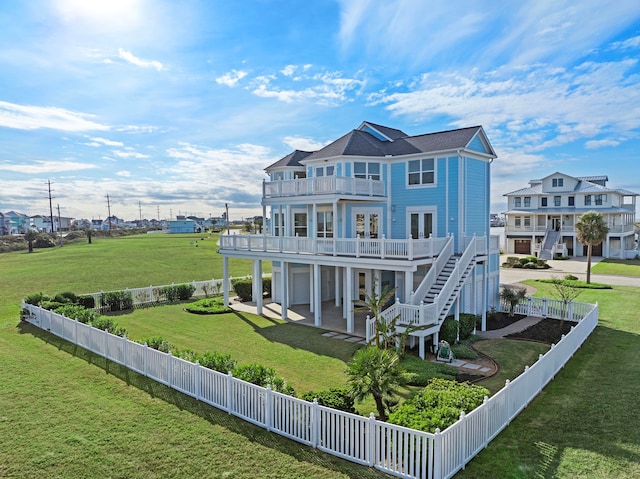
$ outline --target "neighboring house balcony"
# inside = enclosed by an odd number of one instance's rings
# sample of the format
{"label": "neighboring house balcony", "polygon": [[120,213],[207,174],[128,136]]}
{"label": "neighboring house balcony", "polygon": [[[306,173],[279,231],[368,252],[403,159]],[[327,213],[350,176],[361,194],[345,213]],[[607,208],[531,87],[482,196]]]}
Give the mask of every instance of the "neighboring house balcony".
{"label": "neighboring house balcony", "polygon": [[510,234],[527,234],[540,233],[542,234],[546,232],[547,228],[545,225],[539,226],[535,225],[527,226],[523,225],[517,226],[511,224],[507,224],[505,227],[505,234],[509,235]]}
{"label": "neighboring house balcony", "polygon": [[[546,233],[547,229],[547,226],[521,226],[507,225],[505,228],[505,234],[509,235]],[[634,231],[634,224],[629,224],[627,225],[608,225],[609,233],[630,233]],[[568,226],[563,224],[559,229],[563,234],[575,234],[575,226]]]}
{"label": "neighboring house balcony", "polygon": [[289,180],[283,180],[267,182],[263,182],[263,199],[317,195],[343,195],[351,197],[358,197],[369,198],[373,197],[382,198],[386,197],[384,182],[377,180],[358,178],[334,176],[327,176]]}

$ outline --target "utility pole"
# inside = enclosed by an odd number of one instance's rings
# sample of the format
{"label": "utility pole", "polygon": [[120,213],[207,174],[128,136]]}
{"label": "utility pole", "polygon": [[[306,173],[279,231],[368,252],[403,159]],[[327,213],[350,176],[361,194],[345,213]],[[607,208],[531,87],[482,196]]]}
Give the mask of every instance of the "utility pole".
{"label": "utility pole", "polygon": [[230,235],[230,225],[228,207],[228,203],[225,203],[225,213],[227,225],[227,234]]}
{"label": "utility pole", "polygon": [[53,214],[52,203],[51,188],[51,184],[50,180],[47,181],[48,189],[48,194],[50,210],[51,234],[55,233],[54,232],[54,227]]}
{"label": "utility pole", "polygon": [[157,205],[157,220],[160,221],[160,207],[161,206]]}
{"label": "utility pole", "polygon": [[141,204],[139,200],[139,218],[142,226],[142,219]]}
{"label": "utility pole", "polygon": [[61,222],[60,209],[59,204],[57,204],[58,220],[58,224],[59,238],[60,246],[63,246],[63,238],[61,226]]}
{"label": "utility pole", "polygon": [[107,201],[108,213],[108,218],[107,218],[109,230],[109,236],[111,236],[112,222],[111,218],[110,201],[109,194],[107,194],[106,197]]}

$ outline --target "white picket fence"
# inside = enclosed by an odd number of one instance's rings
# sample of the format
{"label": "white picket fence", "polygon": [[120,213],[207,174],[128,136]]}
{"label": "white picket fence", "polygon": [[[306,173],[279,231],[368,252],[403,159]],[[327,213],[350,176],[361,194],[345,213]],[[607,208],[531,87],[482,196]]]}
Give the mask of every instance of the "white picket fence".
{"label": "white picket fence", "polygon": [[23,316],[25,320],[64,339],[190,396],[278,434],[353,462],[374,468],[398,477],[414,479],[449,479],[474,457],[516,417],[568,361],[598,324],[598,305],[581,305],[578,309],[587,311],[567,335],[513,381],[507,381],[504,388],[467,415],[462,414],[457,422],[442,432],[426,433],[378,421],[372,413],[369,418],[335,410],[272,391],[269,387],[263,388],[184,360],[98,329],[44,309],[23,302]]}

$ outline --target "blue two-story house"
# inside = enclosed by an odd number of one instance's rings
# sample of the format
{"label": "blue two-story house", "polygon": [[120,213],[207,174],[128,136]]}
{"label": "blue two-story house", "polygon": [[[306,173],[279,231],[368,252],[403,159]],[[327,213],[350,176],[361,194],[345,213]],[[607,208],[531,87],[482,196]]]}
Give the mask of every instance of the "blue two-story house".
{"label": "blue two-story house", "polygon": [[[354,321],[366,321],[354,315],[354,302],[363,292],[380,294],[386,288],[396,288],[396,301],[383,313],[388,319],[400,315],[397,326],[420,325],[421,329],[411,334],[418,341],[423,358],[427,338],[437,345],[440,326],[447,315],[464,312],[482,315],[484,328],[487,309],[497,305],[499,293],[499,240],[489,235],[490,201],[490,166],[496,155],[481,126],[412,136],[398,130],[364,121],[358,128],[315,152],[295,151],[265,169],[270,178],[263,183],[263,217],[271,218],[262,235],[222,235],[220,244],[226,287],[229,256],[253,259],[254,297],[258,313],[262,313],[262,261],[272,261],[272,300],[280,304],[283,318],[287,319],[287,308],[293,305],[307,304],[317,326],[323,326],[323,312],[330,309],[340,311],[348,333],[363,327]],[[228,303],[228,291],[225,286],[225,302]]]}

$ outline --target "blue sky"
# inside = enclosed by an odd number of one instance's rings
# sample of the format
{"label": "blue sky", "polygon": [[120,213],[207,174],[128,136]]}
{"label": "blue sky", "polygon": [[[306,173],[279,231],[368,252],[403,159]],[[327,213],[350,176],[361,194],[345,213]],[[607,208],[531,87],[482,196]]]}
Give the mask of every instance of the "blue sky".
{"label": "blue sky", "polygon": [[3,1],[0,11],[0,211],[16,210],[31,215],[48,213],[47,180],[52,180],[53,203],[65,217],[106,218],[108,193],[113,214],[126,219],[168,217],[172,214],[220,215],[228,202],[231,219],[261,214],[263,168],[296,149],[317,149],[367,120],[417,134],[482,124],[499,156],[492,165],[492,212],[505,210],[504,193],[527,186],[527,180],[560,171],[576,176],[609,175],[609,186],[640,192],[640,4],[637,0],[529,1],[354,0],[350,1],[95,0]]}

